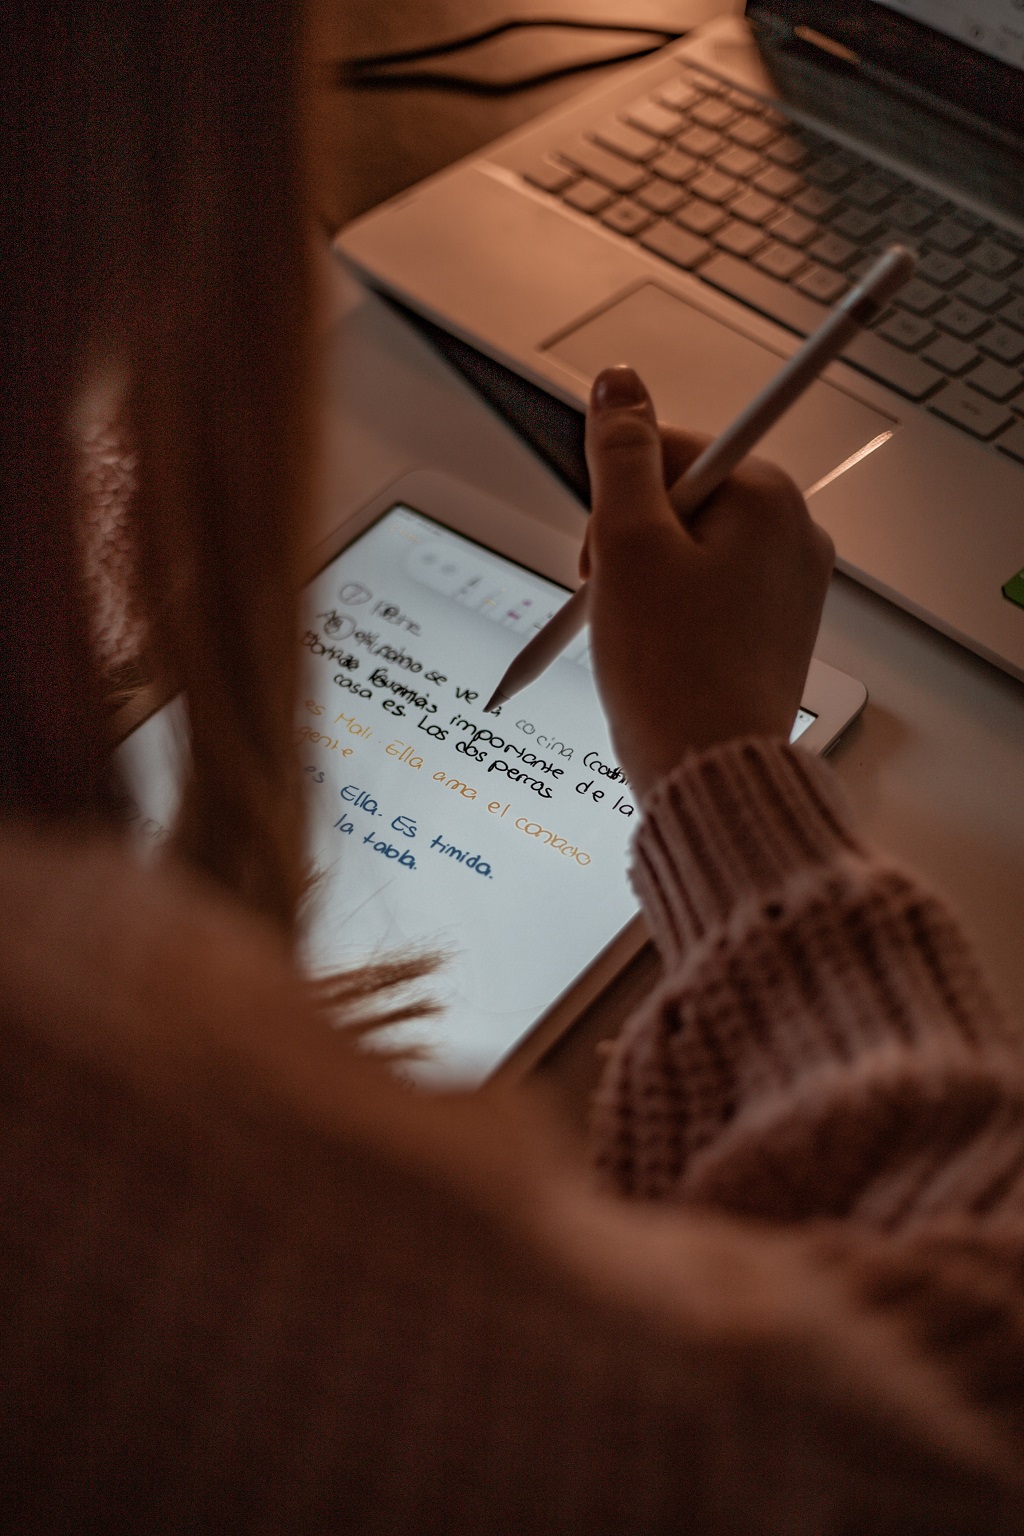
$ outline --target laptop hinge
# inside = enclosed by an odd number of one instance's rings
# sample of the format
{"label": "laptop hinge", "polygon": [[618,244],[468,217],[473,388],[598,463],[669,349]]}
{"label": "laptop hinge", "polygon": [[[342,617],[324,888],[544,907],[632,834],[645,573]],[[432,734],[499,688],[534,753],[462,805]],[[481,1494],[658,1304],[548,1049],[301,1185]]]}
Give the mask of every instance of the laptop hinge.
{"label": "laptop hinge", "polygon": [[860,66],[860,58],[854,51],[814,29],[798,23],[792,30],[793,36],[805,43],[833,57],[855,66]]}

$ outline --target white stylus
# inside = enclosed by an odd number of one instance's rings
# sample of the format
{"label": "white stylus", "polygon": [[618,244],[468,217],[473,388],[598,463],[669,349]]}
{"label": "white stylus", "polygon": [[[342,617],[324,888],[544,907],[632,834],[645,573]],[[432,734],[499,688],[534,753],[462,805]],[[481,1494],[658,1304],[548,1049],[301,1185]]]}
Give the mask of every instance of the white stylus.
{"label": "white stylus", "polygon": [[[916,269],[916,255],[904,246],[890,246],[864,277],[837,306],[724,432],[704,450],[683,476],[676,494],[678,515],[684,520],[690,519],[767,432],[864,325],[869,324]],[[488,713],[514,696],[543,673],[581,630],[587,619],[587,586],[585,582],[514,658],[484,709]]]}

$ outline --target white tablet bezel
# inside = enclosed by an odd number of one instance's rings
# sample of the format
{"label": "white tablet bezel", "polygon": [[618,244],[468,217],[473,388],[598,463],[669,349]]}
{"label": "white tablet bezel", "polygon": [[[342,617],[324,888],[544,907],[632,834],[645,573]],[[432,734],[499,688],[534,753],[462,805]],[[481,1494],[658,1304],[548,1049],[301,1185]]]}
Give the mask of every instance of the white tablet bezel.
{"label": "white tablet bezel", "polygon": [[[377,519],[400,503],[553,581],[574,590],[578,585],[578,541],[525,513],[441,472],[421,470],[405,473],[342,522],[310,551],[303,576],[309,582]],[[632,919],[552,1004],[486,1080],[491,1082],[517,1080],[533,1067],[639,951],[649,937],[641,916]],[[865,685],[817,660],[812,660],[802,706],[816,717],[799,739],[800,747],[815,755],[827,752],[867,702]]]}

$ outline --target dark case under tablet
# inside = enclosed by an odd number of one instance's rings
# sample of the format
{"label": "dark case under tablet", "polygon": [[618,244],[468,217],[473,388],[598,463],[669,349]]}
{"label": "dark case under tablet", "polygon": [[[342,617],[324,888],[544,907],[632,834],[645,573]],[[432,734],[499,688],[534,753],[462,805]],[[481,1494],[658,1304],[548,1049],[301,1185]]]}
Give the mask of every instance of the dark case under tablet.
{"label": "dark case under tablet", "polygon": [[387,295],[380,296],[425,338],[458,371],[534,451],[589,511],[590,485],[584,450],[585,415]]}

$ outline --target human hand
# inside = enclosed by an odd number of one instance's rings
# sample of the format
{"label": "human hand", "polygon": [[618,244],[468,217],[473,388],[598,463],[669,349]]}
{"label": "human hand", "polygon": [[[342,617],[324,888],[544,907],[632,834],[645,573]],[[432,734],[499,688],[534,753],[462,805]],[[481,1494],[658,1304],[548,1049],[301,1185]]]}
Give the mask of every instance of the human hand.
{"label": "human hand", "polygon": [[747,734],[788,737],[800,702],[834,559],[832,539],[811,520],[802,496],[787,474],[763,461],[749,457],[684,527],[676,512],[681,477],[708,441],[696,435],[658,426],[649,395],[632,368],[606,369],[595,382],[587,418],[587,455],[592,487],[592,512],[581,557],[581,576],[590,582],[591,647],[596,679],[618,760],[640,798],[690,750],[699,750]]}

